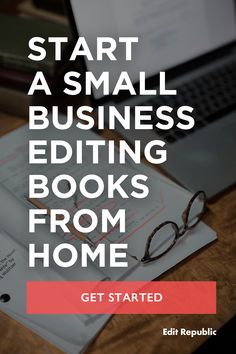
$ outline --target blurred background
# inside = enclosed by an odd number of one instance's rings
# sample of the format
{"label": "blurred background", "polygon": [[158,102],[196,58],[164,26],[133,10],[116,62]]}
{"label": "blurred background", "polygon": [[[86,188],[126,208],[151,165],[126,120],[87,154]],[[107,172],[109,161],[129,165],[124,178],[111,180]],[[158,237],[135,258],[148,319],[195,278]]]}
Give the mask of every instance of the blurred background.
{"label": "blurred background", "polygon": [[[50,49],[45,47],[48,51],[47,59],[42,62],[32,62],[27,58],[29,53],[28,44],[28,40],[33,36],[66,36],[71,38],[68,22],[65,13],[63,0],[1,0],[0,5],[0,107],[0,111],[11,115],[28,119],[28,106],[34,104],[42,104],[50,108],[54,104],[59,105],[62,111],[67,102],[68,98],[62,96],[61,91],[61,81],[64,73],[69,70],[66,58],[69,53],[70,43],[65,45],[63,49],[63,61],[55,63],[53,59],[53,53]],[[53,95],[52,98],[43,94],[35,94],[34,97],[27,96],[28,90],[36,72],[41,70],[44,72]],[[73,64],[74,69],[77,64]]]}

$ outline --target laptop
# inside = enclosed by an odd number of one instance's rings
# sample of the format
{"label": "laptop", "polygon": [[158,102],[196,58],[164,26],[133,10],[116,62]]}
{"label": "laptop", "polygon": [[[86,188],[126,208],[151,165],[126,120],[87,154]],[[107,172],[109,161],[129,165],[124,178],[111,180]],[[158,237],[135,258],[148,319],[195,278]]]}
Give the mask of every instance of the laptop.
{"label": "laptop", "polygon": [[104,96],[98,89],[93,95],[94,106],[105,105],[114,105],[122,111],[123,106],[151,105],[155,107],[166,105],[177,108],[183,105],[188,105],[194,107],[195,126],[191,131],[185,131],[174,128],[168,131],[146,130],[139,131],[132,129],[128,131],[119,126],[116,131],[131,144],[136,140],[141,140],[144,147],[150,140],[160,139],[165,141],[168,158],[160,167],[179,183],[191,191],[204,190],[210,199],[236,182],[236,45],[236,35],[235,4],[233,0],[98,0],[69,0],[69,12],[72,24],[77,36],[84,36],[93,47],[97,36],[101,36],[118,38],[123,36],[139,37],[138,48],[135,53],[135,59],[131,62],[103,62],[89,61],[85,62],[87,70],[94,72],[110,71],[116,76],[122,71],[128,71],[134,85],[138,82],[138,75],[140,71],[145,71],[148,78],[147,83],[150,88],[155,88],[158,82],[157,77],[160,71],[165,71],[168,82],[168,88],[177,89],[177,96],[141,96],[131,97],[128,93],[115,97],[110,95]]}

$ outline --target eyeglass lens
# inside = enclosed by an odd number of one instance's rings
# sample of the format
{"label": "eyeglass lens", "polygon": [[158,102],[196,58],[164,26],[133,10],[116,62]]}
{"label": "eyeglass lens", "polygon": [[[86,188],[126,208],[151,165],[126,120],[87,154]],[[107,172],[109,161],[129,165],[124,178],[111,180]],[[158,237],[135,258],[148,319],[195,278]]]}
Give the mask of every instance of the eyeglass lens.
{"label": "eyeglass lens", "polygon": [[189,212],[187,220],[187,227],[190,228],[197,224],[197,221],[198,223],[200,217],[201,217],[205,207],[205,196],[203,192],[202,192],[198,194],[193,201],[189,210]]}
{"label": "eyeglass lens", "polygon": [[[149,257],[152,258],[158,257],[165,253],[170,247],[174,244],[177,237],[177,233],[174,224],[171,222],[169,222],[160,227],[154,235],[151,241],[149,248]],[[198,222],[202,215],[205,207],[205,196],[204,192],[199,192],[193,200],[189,205],[189,210],[187,220],[187,228],[191,228],[195,226]]]}
{"label": "eyeglass lens", "polygon": [[154,235],[150,244],[149,251],[149,256],[153,258],[159,256],[167,250],[168,250],[170,246],[174,243],[176,236],[176,232],[174,228],[172,223],[167,223],[157,231]]}

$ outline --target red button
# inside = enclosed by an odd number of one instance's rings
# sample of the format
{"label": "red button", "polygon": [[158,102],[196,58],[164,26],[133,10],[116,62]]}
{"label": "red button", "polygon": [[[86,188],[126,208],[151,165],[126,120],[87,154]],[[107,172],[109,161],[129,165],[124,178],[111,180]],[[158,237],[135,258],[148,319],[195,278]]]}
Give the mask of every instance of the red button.
{"label": "red button", "polygon": [[128,282],[123,281],[119,282],[27,282],[27,314],[111,314],[115,313],[122,314],[216,314],[216,282],[161,282],[157,281],[149,282]]}

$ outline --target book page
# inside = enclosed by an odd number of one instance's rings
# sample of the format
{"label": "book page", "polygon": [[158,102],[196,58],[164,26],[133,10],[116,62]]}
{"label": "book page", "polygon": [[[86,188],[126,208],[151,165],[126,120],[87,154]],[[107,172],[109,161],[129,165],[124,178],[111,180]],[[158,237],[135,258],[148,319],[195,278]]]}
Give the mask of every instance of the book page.
{"label": "book page", "polygon": [[[0,242],[1,246],[0,255],[0,262],[1,266],[0,273],[0,281],[1,291],[9,296],[9,302],[0,302],[0,309],[16,320],[24,324],[37,333],[67,352],[73,353],[77,353],[86,345],[90,342],[92,338],[105,323],[110,316],[103,316],[67,314],[59,315],[28,315],[26,308],[27,304],[26,283],[29,281],[62,281],[63,279],[60,275],[56,274],[51,268],[41,275],[39,269],[30,269],[28,268],[26,251],[18,245],[11,239],[10,235],[0,229]],[[70,298],[66,299],[62,298],[62,301],[66,301],[70,302]],[[60,298],[60,293],[57,298]]]}

